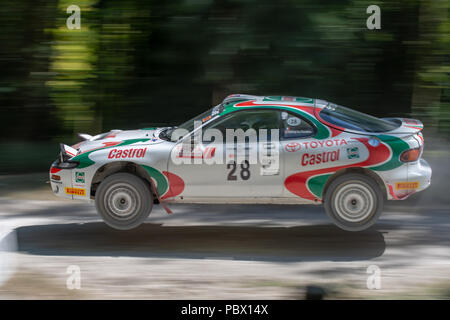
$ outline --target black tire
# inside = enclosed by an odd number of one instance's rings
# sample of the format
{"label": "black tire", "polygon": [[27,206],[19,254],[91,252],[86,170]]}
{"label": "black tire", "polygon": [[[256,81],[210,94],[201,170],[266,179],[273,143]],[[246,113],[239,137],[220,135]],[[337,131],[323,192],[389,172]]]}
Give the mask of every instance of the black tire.
{"label": "black tire", "polygon": [[361,231],[366,229],[374,224],[382,213],[384,202],[384,197],[380,188],[376,182],[371,178],[362,174],[350,173],[339,177],[332,181],[326,192],[324,199],[324,205],[328,216],[338,227],[347,231]]}
{"label": "black tire", "polygon": [[137,227],[143,223],[151,212],[153,204],[153,197],[148,185],[144,180],[134,175],[127,173],[116,173],[106,178],[99,186],[96,193],[95,202],[97,211],[107,225],[115,229],[122,230],[129,230]]}

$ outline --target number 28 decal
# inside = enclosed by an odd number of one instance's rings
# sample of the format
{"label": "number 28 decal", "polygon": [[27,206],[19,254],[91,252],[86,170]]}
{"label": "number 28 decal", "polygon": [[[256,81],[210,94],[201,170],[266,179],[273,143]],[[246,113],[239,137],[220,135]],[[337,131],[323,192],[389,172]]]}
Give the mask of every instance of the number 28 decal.
{"label": "number 28 decal", "polygon": [[[250,177],[250,164],[248,160],[244,160],[240,165],[240,176],[242,180],[248,180]],[[228,172],[227,180],[230,181],[235,181],[237,180],[237,176],[235,175],[237,167],[236,161],[232,161],[227,164],[227,169],[231,169],[229,173]]]}

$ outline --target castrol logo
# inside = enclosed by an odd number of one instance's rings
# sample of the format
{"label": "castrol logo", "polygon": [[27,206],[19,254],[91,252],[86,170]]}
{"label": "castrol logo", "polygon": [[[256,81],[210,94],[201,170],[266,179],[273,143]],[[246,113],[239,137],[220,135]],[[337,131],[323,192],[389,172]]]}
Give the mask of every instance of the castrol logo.
{"label": "castrol logo", "polygon": [[147,148],[134,148],[130,149],[112,149],[108,155],[108,159],[121,159],[142,158],[145,156]]}

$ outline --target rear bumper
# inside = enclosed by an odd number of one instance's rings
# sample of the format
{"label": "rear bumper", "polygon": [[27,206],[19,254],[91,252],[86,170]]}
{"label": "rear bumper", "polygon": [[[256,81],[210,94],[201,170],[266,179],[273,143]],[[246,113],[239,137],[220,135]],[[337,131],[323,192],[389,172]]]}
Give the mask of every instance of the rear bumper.
{"label": "rear bumper", "polygon": [[408,181],[415,182],[415,181],[419,182],[419,185],[416,191],[421,191],[427,188],[428,188],[431,183],[431,180],[432,170],[428,163],[425,159],[420,159],[417,163],[411,164],[408,165]]}
{"label": "rear bumper", "polygon": [[419,161],[405,165],[399,168],[395,172],[390,175],[390,180],[387,184],[389,193],[388,198],[394,200],[403,200],[415,193],[424,190],[430,186],[431,180],[432,170],[428,163],[425,159],[420,159]]}

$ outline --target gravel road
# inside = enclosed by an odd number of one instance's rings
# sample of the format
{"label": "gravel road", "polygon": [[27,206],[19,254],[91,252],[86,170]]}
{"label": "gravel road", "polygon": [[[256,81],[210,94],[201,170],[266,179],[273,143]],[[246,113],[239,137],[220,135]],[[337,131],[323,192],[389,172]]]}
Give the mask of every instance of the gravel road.
{"label": "gravel road", "polygon": [[[372,229],[357,234],[339,230],[329,222],[321,206],[235,205],[170,205],[174,213],[170,215],[156,205],[146,224],[132,231],[114,231],[100,222],[93,205],[79,202],[44,200],[21,200],[5,197],[0,199],[0,219],[3,228],[14,229],[18,252],[7,254],[8,277],[0,288],[0,299],[67,298],[104,299],[303,299],[307,285],[315,285],[324,288],[328,298],[450,298],[450,237],[449,233],[450,217],[447,209],[412,206],[405,202],[390,203],[381,219]],[[80,289],[68,289],[67,284],[69,265],[80,270]],[[367,289],[367,279],[373,275],[373,270],[380,270],[380,289]]]}

